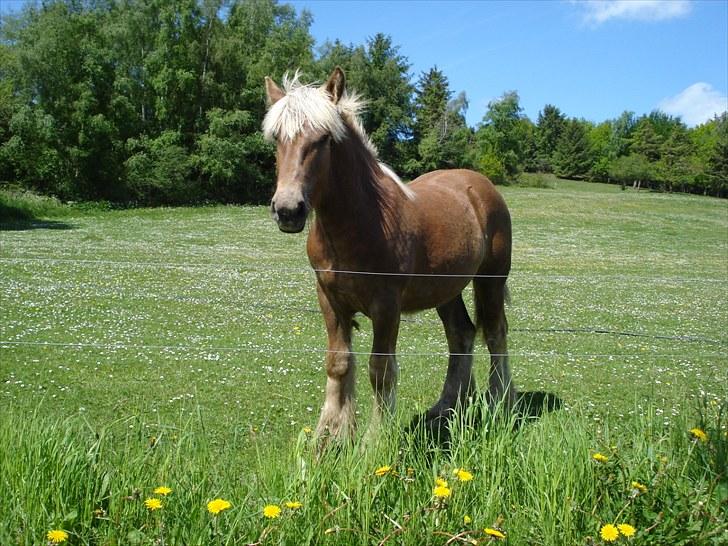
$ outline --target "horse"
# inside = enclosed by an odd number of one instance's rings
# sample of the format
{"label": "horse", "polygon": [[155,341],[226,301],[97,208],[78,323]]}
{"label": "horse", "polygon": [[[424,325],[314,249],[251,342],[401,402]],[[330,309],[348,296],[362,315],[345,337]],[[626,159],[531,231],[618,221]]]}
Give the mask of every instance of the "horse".
{"label": "horse", "polygon": [[[307,257],[315,273],[317,295],[328,338],[325,397],[316,431],[317,438],[351,438],[355,430],[355,359],[352,350],[352,332],[358,312],[372,321],[373,339],[368,371],[374,397],[370,431],[394,412],[398,374],[396,347],[401,315],[435,307],[444,327],[449,353],[445,382],[438,401],[423,415],[425,423],[442,423],[477,393],[472,370],[474,340],[478,331],[483,333],[490,355],[488,403],[512,408],[517,400],[507,353],[506,282],[510,270],[512,242],[510,213],[502,196],[487,177],[466,169],[430,171],[406,185],[377,156],[377,152],[365,132],[360,117],[366,102],[355,92],[347,90],[344,72],[337,66],[323,86],[301,84],[298,72],[283,77],[282,88],[267,76],[265,80],[268,108],[263,121],[263,135],[276,145],[276,188],[270,206],[271,215],[282,233],[301,233],[311,212],[315,210],[307,238]],[[472,280],[477,322],[471,320],[461,293]]]}

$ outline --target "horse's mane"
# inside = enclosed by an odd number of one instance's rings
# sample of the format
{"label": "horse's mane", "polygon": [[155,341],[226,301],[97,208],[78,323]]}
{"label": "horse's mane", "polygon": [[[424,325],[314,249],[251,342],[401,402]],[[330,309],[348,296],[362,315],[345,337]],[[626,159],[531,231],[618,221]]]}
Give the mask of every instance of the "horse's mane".
{"label": "horse's mane", "polygon": [[408,199],[414,199],[414,193],[403,184],[397,175],[387,166],[379,162],[377,149],[366,134],[360,117],[366,106],[366,101],[354,91],[345,90],[335,105],[325,89],[316,84],[301,84],[298,69],[293,75],[285,74],[282,83],[285,95],[270,106],[263,122],[263,134],[269,140],[281,139],[291,141],[307,126],[313,129],[329,133],[337,144],[343,142],[349,130],[355,133],[368,152],[372,170],[378,170],[383,175],[391,178],[402,190]]}
{"label": "horse's mane", "polygon": [[376,158],[377,152],[364,130],[359,115],[365,110],[366,102],[355,92],[345,91],[335,105],[328,93],[316,84],[301,84],[300,74],[297,70],[292,77],[286,72],[282,82],[285,95],[270,107],[263,122],[263,131],[266,138],[292,140],[308,124],[312,129],[329,132],[336,142],[341,142],[346,136],[345,121],[358,132],[371,152]]}

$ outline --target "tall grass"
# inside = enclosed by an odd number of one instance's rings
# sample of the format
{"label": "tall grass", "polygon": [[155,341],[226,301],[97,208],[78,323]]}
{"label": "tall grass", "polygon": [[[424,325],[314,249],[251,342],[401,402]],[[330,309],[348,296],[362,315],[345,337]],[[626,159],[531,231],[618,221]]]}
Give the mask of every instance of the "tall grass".
{"label": "tall grass", "polygon": [[[41,545],[49,529],[63,529],[69,533],[68,544],[363,544],[486,544],[499,541],[511,544],[601,544],[600,529],[604,524],[628,524],[636,528],[636,544],[724,544],[728,537],[728,489],[725,471],[717,457],[727,444],[723,408],[708,405],[703,416],[706,442],[688,432],[696,424],[680,418],[668,427],[653,413],[597,424],[578,408],[554,413],[514,431],[513,423],[491,418],[476,430],[456,425],[450,451],[431,448],[393,426],[368,445],[333,446],[317,457],[310,433],[303,430],[287,451],[271,453],[263,442],[256,443],[257,461],[251,466],[240,459],[238,440],[221,443],[206,434],[205,417],[201,411],[172,427],[157,428],[153,438],[140,434],[141,426],[128,427],[128,419],[97,430],[80,418],[57,420],[24,414],[12,409],[0,416],[0,443],[10,448],[0,449],[0,544]],[[228,500],[232,507],[214,516],[205,507],[214,497]],[[434,493],[437,478],[447,481],[448,497],[438,498]],[[282,508],[279,517],[266,518],[262,511],[267,504]],[[143,501],[159,497],[163,508],[150,512]],[[173,489],[168,496],[153,493],[161,484]],[[457,479],[458,468],[472,473],[472,480]],[[486,530],[504,533],[504,540],[487,534]],[[595,452],[604,455],[606,462],[594,460]],[[301,507],[287,507],[286,502],[301,502]]]}

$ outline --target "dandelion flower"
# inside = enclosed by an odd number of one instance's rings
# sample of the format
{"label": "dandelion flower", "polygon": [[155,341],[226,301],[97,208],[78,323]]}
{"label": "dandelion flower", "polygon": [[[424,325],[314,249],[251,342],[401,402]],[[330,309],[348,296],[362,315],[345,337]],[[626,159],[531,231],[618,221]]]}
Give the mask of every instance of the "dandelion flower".
{"label": "dandelion flower", "polygon": [[302,430],[305,434],[309,434],[313,432],[312,428],[307,426],[302,429]]}
{"label": "dandelion flower", "polygon": [[46,537],[48,541],[57,544],[61,543],[67,540],[69,535],[66,531],[62,530],[51,530],[47,533]]}
{"label": "dandelion flower", "polygon": [[280,506],[272,504],[268,504],[263,509],[263,516],[269,519],[274,519],[279,517],[282,511]]}
{"label": "dandelion flower", "polygon": [[492,537],[494,537],[498,539],[503,539],[505,538],[505,534],[500,531],[496,529],[490,528],[484,528],[484,533]]}
{"label": "dandelion flower", "polygon": [[701,429],[696,427],[697,428],[693,428],[689,431],[693,438],[702,442],[705,443],[708,441],[708,437],[706,433]]}
{"label": "dandelion flower", "polygon": [[636,531],[634,527],[628,524],[618,524],[617,526],[619,533],[626,537],[630,537],[634,536]]}
{"label": "dandelion flower", "polygon": [[639,493],[645,493],[649,490],[648,489],[645,485],[640,483],[641,482],[633,481],[631,483],[631,487]]}
{"label": "dandelion flower", "polygon": [[611,524],[606,524],[601,527],[600,535],[603,540],[607,542],[613,542],[617,540],[619,536],[619,530],[615,525]]}
{"label": "dandelion flower", "polygon": [[463,523],[466,525],[470,524],[472,521],[471,517],[468,515],[464,515],[463,519]]}
{"label": "dandelion flower", "polygon": [[216,515],[223,511],[228,509],[232,506],[230,502],[223,499],[218,498],[211,501],[207,503],[207,508],[210,513]]}
{"label": "dandelion flower", "polygon": [[451,493],[451,490],[446,486],[441,485],[437,485],[433,490],[433,495],[438,498],[446,498],[450,497]]}
{"label": "dandelion flower", "polygon": [[169,495],[172,491],[172,489],[168,487],[164,486],[161,486],[156,488],[153,492],[154,492],[154,494],[165,496]]}
{"label": "dandelion flower", "polygon": [[471,481],[473,478],[473,474],[461,468],[457,468],[454,473],[458,480],[462,482],[464,482]]}
{"label": "dandelion flower", "polygon": [[435,482],[436,486],[442,487],[446,487],[447,488],[449,484],[448,483],[447,481],[439,477],[435,479]]}
{"label": "dandelion flower", "polygon": [[392,469],[390,465],[385,465],[376,469],[374,473],[376,476],[381,477],[391,473]]}
{"label": "dandelion flower", "polygon": [[303,506],[301,502],[297,501],[289,501],[284,503],[285,507],[292,510],[296,510],[301,508]]}
{"label": "dandelion flower", "polygon": [[163,505],[160,499],[156,498],[147,498],[144,502],[145,507],[150,511],[160,510],[163,506]]}
{"label": "dandelion flower", "polygon": [[608,462],[608,457],[600,453],[596,453],[592,455],[592,458],[596,461],[600,463],[604,463]]}

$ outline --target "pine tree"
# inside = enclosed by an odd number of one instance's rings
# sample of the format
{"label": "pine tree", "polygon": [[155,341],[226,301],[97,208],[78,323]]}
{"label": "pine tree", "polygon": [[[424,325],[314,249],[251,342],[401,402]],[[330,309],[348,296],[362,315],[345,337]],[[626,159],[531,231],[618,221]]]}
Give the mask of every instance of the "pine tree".
{"label": "pine tree", "polygon": [[570,119],[566,123],[553,155],[554,174],[567,178],[586,178],[593,163],[591,148],[585,123],[575,119]]}
{"label": "pine tree", "polygon": [[566,124],[566,118],[556,106],[547,104],[538,115],[536,127],[536,143],[537,165],[539,170],[550,173],[553,169],[553,155]]}

